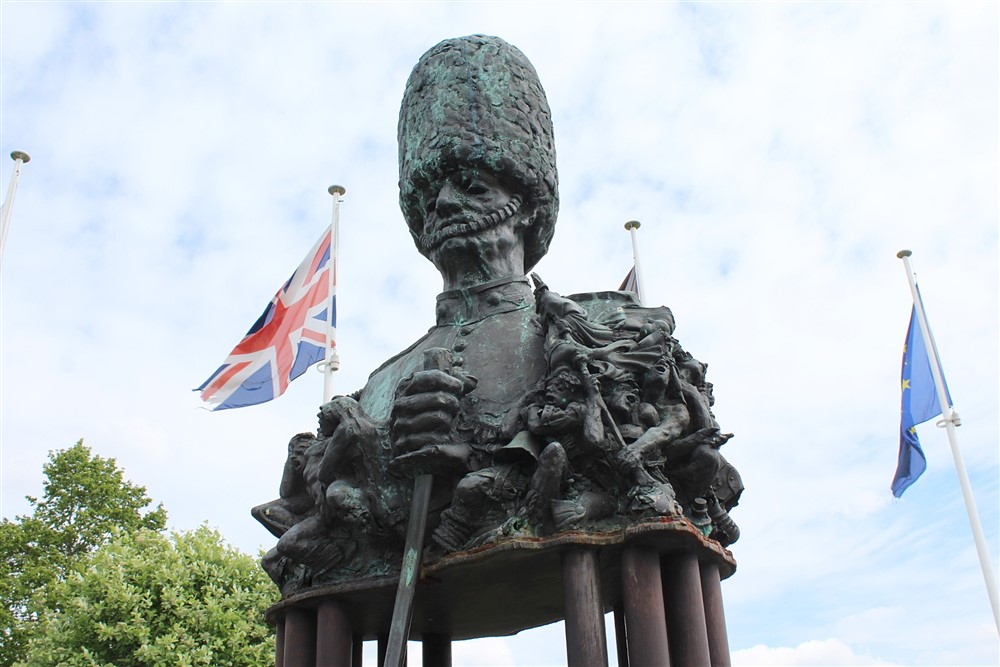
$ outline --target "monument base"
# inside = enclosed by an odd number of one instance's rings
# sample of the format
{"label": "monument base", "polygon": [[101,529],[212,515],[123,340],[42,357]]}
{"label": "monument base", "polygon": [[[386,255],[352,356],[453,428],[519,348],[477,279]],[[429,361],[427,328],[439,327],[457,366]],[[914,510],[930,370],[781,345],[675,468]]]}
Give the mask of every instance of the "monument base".
{"label": "monument base", "polygon": [[[662,518],[607,532],[579,531],[538,538],[513,538],[427,561],[421,566],[409,639],[424,641],[435,658],[424,667],[450,664],[449,641],[511,634],[566,619],[569,667],[607,665],[603,613],[614,610],[622,626],[618,639],[619,656],[633,654],[632,666],[662,664],[667,653],[674,657],[673,664],[730,664],[718,581],[732,575],[737,567],[731,553],[682,518]],[[267,609],[267,619],[278,627],[279,667],[317,667],[321,665],[360,665],[360,641],[376,639],[383,645],[390,629],[398,576],[390,576],[314,588],[288,597]],[[335,644],[337,660],[321,660],[324,644]]]}

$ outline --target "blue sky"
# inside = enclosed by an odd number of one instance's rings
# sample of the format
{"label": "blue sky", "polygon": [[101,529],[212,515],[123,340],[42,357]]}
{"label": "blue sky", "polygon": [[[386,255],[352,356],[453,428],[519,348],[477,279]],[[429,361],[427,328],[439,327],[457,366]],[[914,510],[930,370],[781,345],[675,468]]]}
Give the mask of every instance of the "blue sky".
{"label": "blue sky", "polygon": [[[397,205],[396,119],[406,77],[420,54],[443,38],[479,32],[499,35],[522,49],[538,70],[552,107],[559,160],[561,211],[550,253],[535,269],[556,292],[571,293],[617,287],[633,260],[624,221],[637,218],[649,301],[672,307],[682,344],[710,367],[720,425],[737,435],[724,450],[749,487],[734,515],[744,536],[731,548],[740,568],[723,586],[734,663],[745,665],[996,665],[1000,650],[946,438],[932,423],[919,427],[929,471],[897,502],[888,493],[898,446],[900,356],[911,304],[898,249],[910,248],[962,426],[958,432],[994,564],[1000,564],[998,429],[998,4],[963,3],[1,3],[0,16],[0,183],[6,189],[16,149],[33,156],[22,175],[3,261],[0,366],[3,517],[26,512],[25,494],[39,495],[46,452],[83,439],[166,505],[174,528],[191,529],[206,520],[247,553],[272,544],[272,537],[249,517],[249,508],[275,496],[289,436],[314,427],[323,378],[310,371],[275,402],[242,410],[207,413],[191,390],[214,370],[330,221],[329,184],[342,183],[338,392],[351,393],[385,359],[407,346],[430,326],[440,277],[412,246]],[[561,631],[550,628],[455,646],[456,665],[558,665],[566,660]]]}

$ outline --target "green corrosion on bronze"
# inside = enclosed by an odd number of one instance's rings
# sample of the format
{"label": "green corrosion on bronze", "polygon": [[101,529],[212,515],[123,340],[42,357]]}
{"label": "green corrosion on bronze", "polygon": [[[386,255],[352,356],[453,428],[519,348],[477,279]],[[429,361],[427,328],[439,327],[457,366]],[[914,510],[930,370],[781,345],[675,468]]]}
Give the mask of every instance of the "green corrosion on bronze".
{"label": "green corrosion on bronze", "polygon": [[518,49],[496,37],[477,35],[443,41],[423,55],[409,77],[402,102],[398,128],[401,209],[418,247],[429,205],[437,193],[442,178],[464,170],[482,170],[494,175],[523,199],[526,209],[531,211],[533,221],[525,233],[525,272],[531,269],[548,250],[558,211],[558,181],[551,115],[545,94],[533,66]]}
{"label": "green corrosion on bronze", "polygon": [[411,585],[414,579],[419,566],[418,559],[418,551],[415,549],[408,549],[401,568],[401,575],[406,585]]}

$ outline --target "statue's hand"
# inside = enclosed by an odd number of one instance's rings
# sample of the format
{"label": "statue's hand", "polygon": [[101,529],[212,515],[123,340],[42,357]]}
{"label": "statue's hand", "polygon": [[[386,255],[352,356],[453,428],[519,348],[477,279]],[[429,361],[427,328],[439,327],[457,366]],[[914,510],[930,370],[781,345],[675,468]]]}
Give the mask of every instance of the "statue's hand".
{"label": "statue's hand", "polygon": [[466,390],[466,382],[444,370],[431,369],[417,372],[400,382],[390,417],[390,429],[395,455],[401,455],[415,451],[427,445],[446,443],[459,412],[459,399]]}
{"label": "statue's hand", "polygon": [[540,416],[540,422],[545,428],[547,432],[553,434],[568,431],[572,429],[578,425],[580,420],[580,411],[577,403],[571,403],[565,408],[560,408],[550,405],[543,405]]}

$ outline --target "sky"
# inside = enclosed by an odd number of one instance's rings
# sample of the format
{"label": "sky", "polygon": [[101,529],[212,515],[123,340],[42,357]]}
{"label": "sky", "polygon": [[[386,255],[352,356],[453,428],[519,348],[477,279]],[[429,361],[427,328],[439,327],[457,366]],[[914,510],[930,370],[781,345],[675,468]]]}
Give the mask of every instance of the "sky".
{"label": "sky", "polygon": [[[889,492],[898,450],[901,352],[912,302],[899,250],[909,248],[961,425],[957,432],[995,571],[1000,563],[1000,464],[998,460],[998,181],[998,2],[493,3],[179,3],[4,2],[0,7],[0,185],[6,193],[16,149],[32,155],[20,179],[0,272],[0,511],[7,519],[30,510],[24,495],[39,496],[47,453],[83,439],[100,456],[111,457],[169,513],[171,529],[189,530],[206,521],[247,554],[272,546],[275,539],[249,516],[250,507],[276,497],[289,436],[315,429],[323,376],[310,370],[274,402],[244,409],[209,412],[192,391],[216,369],[331,220],[330,184],[347,187],[340,212],[337,393],[354,392],[381,362],[408,346],[431,326],[441,277],[413,247],[398,207],[396,122],[405,79],[421,54],[442,39],[474,33],[496,34],[520,48],[535,65],[551,104],[558,155],[561,209],[551,250],[535,269],[553,290],[565,294],[616,288],[634,261],[625,221],[640,220],[639,241],[648,302],[672,307],[681,344],[709,366],[720,426],[736,435],[723,449],[748,487],[733,515],[743,535],[731,548],[739,569],[722,586],[735,665],[997,665],[1000,647],[947,437],[931,422],[917,428],[928,457],[928,472],[897,501]],[[565,665],[565,640],[558,624],[518,634],[455,644],[455,666]]]}

